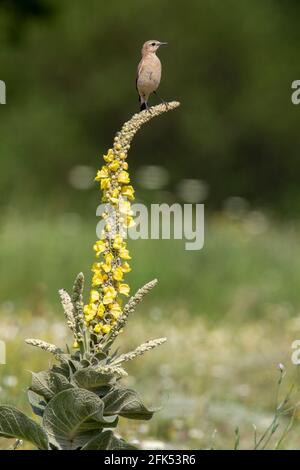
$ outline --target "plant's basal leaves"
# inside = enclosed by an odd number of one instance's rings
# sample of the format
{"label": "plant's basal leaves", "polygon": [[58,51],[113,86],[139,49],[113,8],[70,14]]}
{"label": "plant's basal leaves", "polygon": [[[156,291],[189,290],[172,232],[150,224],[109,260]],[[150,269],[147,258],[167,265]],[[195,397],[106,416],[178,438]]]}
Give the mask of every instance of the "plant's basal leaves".
{"label": "plant's basal leaves", "polygon": [[0,436],[11,438],[17,438],[25,440],[30,442],[34,444],[38,449],[47,450],[48,448],[48,441],[47,436],[43,429],[35,422],[20,411],[12,406],[2,405],[0,408]]}
{"label": "plant's basal leaves", "polygon": [[76,449],[81,447],[95,435],[95,431],[99,432],[104,427],[111,427],[115,425],[117,420],[116,416],[104,417],[103,415],[104,405],[102,400],[95,394],[87,390],[74,388],[60,392],[49,402],[45,410],[43,418],[43,425],[49,437],[50,442],[54,445],[62,449]]}
{"label": "plant's basal leaves", "polygon": [[105,386],[115,380],[115,376],[112,374],[102,374],[98,372],[92,367],[82,368],[84,369],[79,370],[74,374],[73,379],[80,387],[90,390],[95,391],[100,387]]}
{"label": "plant's basal leaves", "polygon": [[32,373],[32,383],[30,389],[37,394],[42,396],[47,401],[51,400],[54,396],[56,394],[64,390],[69,389],[73,387],[69,382],[67,378],[61,374],[51,371],[43,371],[38,373]]}
{"label": "plant's basal leaves", "polygon": [[95,437],[90,440],[81,450],[137,450],[137,448],[123,440],[118,438],[114,435],[112,431],[103,431]]}
{"label": "plant's basal leaves", "polygon": [[41,396],[30,390],[28,390],[27,395],[28,395],[28,399],[32,408],[33,412],[38,416],[42,417],[46,406],[47,405],[46,401],[42,400],[41,397]]}
{"label": "plant's basal leaves", "polygon": [[71,373],[70,367],[68,361],[66,362],[59,364],[61,365],[56,365],[56,364],[52,366],[51,370],[56,373],[61,373],[59,374],[66,376],[64,377],[69,378],[70,376],[70,371]]}
{"label": "plant's basal leaves", "polygon": [[138,394],[134,390],[122,388],[116,388],[111,392],[106,395],[103,399],[105,407],[104,415],[119,415],[131,419],[136,419],[147,420],[151,419],[153,415],[156,410],[154,409],[151,410],[146,408]]}

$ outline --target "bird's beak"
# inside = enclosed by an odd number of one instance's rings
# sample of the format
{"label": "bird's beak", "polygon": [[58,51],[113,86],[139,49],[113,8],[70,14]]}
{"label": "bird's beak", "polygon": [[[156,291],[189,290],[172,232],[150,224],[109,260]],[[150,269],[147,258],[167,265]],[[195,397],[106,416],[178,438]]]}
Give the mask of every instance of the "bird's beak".
{"label": "bird's beak", "polygon": [[159,46],[165,45],[168,45],[168,43],[166,42],[161,42],[160,41]]}

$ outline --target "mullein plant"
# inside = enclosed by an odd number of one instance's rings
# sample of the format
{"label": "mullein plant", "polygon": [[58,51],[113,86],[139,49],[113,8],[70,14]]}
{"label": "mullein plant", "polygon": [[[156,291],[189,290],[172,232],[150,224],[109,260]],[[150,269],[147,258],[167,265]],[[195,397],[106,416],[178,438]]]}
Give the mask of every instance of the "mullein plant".
{"label": "mullein plant", "polygon": [[123,233],[134,224],[130,202],[134,197],[134,190],[131,184],[128,169],[127,156],[132,139],[141,126],[156,116],[180,106],[177,101],[152,107],[149,111],[143,111],[133,116],[131,120],[125,123],[115,138],[113,146],[104,157],[104,164],[97,174],[95,179],[99,182],[105,209],[102,215],[103,227],[101,237],[94,245],[96,260],[92,267],[92,278],[89,302],[84,306],[83,297],[84,278],[82,272],[76,278],[71,296],[64,289],[59,292],[67,324],[73,334],[73,345],[65,351],[53,344],[37,339],[27,339],[26,343],[51,353],[57,361],[50,369],[32,374],[32,381],[28,391],[28,398],[33,411],[40,421],[36,422],[14,407],[7,405],[0,406],[0,436],[17,439],[15,448],[22,439],[28,441],[41,450],[104,450],[133,449],[134,447],[114,434],[113,429],[117,426],[119,417],[138,420],[150,420],[155,410],[147,408],[134,390],[124,387],[120,383],[121,379],[127,375],[125,363],[166,342],[166,337],[148,341],[130,352],[122,354],[113,349],[114,342],[125,326],[129,317],[143,298],[156,284],[158,280],[153,280],[144,286],[123,305],[122,297],[128,297],[130,289],[124,278],[130,270],[130,256]]}

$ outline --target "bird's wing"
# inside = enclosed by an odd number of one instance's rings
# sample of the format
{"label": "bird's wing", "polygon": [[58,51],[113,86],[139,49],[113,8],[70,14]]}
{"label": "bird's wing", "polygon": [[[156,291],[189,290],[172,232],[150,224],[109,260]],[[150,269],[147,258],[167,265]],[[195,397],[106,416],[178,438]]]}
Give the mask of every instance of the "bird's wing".
{"label": "bird's wing", "polygon": [[142,58],[138,65],[136,77],[136,88],[138,92],[137,83],[138,79],[143,69],[144,62]]}

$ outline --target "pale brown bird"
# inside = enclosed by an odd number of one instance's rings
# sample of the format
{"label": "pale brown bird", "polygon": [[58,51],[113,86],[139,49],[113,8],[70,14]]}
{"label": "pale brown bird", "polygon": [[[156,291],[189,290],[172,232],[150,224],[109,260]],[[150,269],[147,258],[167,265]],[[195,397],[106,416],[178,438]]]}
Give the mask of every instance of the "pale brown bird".
{"label": "pale brown bird", "polygon": [[156,52],[160,46],[168,44],[166,42],[162,42],[155,40],[150,40],[144,43],[141,53],[142,53],[142,58],[138,66],[137,73],[136,82],[136,86],[139,96],[140,105],[140,109],[143,110],[148,109],[148,100],[151,93],[155,93],[162,102],[165,102],[157,95],[156,91],[159,86],[161,78],[161,63],[159,58],[157,57]]}

